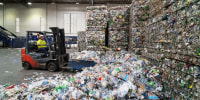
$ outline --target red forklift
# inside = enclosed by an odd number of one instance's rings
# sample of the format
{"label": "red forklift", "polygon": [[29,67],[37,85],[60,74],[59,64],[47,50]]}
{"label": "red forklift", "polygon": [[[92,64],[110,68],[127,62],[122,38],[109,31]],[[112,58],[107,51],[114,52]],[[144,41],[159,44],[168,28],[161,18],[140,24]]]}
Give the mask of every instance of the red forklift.
{"label": "red forklift", "polygon": [[[66,53],[65,40],[65,36],[64,29],[60,29],[57,27],[52,27],[50,28],[52,32],[31,31],[27,31],[26,40],[26,47],[24,48],[22,48],[21,53],[22,65],[24,69],[32,69],[30,68],[37,69],[46,69],[49,71],[53,72],[58,70],[59,69],[82,70],[81,69],[84,67],[92,67],[96,64],[95,63],[94,61],[84,60],[75,60],[69,59],[69,55],[70,54]],[[38,35],[43,35],[44,37],[44,39],[47,43],[48,55],[49,55],[48,57],[44,56],[44,53],[40,51],[39,50],[37,45]]]}

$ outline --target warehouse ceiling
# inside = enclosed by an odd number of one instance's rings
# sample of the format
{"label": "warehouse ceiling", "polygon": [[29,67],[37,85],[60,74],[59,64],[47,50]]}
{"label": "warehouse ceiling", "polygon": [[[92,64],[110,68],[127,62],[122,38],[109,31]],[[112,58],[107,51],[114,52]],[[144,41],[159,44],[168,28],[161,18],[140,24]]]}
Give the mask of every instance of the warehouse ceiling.
{"label": "warehouse ceiling", "polygon": [[0,0],[0,2],[7,3],[24,3],[28,2],[37,3],[60,3],[73,4],[77,3],[82,4],[108,4],[106,3],[115,4],[131,4],[132,0]]}

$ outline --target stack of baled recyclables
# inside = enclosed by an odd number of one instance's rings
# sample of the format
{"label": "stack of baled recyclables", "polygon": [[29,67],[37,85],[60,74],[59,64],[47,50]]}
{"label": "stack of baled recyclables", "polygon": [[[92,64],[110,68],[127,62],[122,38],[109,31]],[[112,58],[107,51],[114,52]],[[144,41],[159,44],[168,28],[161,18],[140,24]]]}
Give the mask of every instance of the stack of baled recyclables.
{"label": "stack of baled recyclables", "polygon": [[86,37],[87,45],[87,50],[99,51],[103,51],[105,47],[105,36],[107,25],[107,16],[108,18],[107,6],[90,6],[86,8],[87,14],[86,13],[87,17],[86,16],[87,26]]}
{"label": "stack of baled recyclables", "polygon": [[130,10],[128,5],[124,6],[120,6],[114,7],[109,8],[109,20],[110,18],[109,23],[109,37],[108,41],[109,39],[108,45],[109,43],[109,48],[116,50],[128,50],[128,46],[129,42],[128,38],[129,36],[129,22]]}
{"label": "stack of baled recyclables", "polygon": [[149,16],[149,4],[148,6],[149,0],[133,0],[133,1],[130,7],[130,33],[129,38],[130,36],[129,41],[129,51],[132,51],[136,53],[140,53],[140,52],[143,48],[143,44],[145,40],[145,23]]}
{"label": "stack of baled recyclables", "polygon": [[[165,93],[165,98],[169,97],[178,100],[185,99],[195,100],[199,99],[200,95],[200,89],[199,91],[200,83],[199,77],[200,73],[200,62],[199,57],[200,53],[200,40],[199,36],[200,32],[200,0],[133,0],[131,7],[131,17],[132,24],[130,29],[131,29],[132,42],[131,43],[133,50],[140,50],[141,57],[147,59],[153,67],[149,67],[147,66],[144,68],[148,81],[158,82],[163,85],[163,89],[161,93]],[[157,69],[155,72],[159,73],[159,75],[153,78],[150,76],[148,76],[150,70]]]}
{"label": "stack of baled recyclables", "polygon": [[79,52],[85,50],[86,50],[86,32],[85,31],[81,31],[79,32],[78,33],[78,38],[77,36],[78,44],[78,50]]}

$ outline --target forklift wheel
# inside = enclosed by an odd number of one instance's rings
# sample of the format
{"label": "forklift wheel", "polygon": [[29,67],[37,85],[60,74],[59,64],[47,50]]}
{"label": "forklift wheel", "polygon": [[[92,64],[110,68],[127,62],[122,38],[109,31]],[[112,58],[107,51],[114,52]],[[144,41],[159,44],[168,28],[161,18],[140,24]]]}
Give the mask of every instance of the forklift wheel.
{"label": "forklift wheel", "polygon": [[57,65],[53,62],[49,62],[51,63],[48,63],[47,67],[48,71],[53,72],[55,72],[57,69]]}
{"label": "forklift wheel", "polygon": [[25,70],[27,70],[31,68],[29,63],[27,62],[25,62],[21,65],[23,66]]}

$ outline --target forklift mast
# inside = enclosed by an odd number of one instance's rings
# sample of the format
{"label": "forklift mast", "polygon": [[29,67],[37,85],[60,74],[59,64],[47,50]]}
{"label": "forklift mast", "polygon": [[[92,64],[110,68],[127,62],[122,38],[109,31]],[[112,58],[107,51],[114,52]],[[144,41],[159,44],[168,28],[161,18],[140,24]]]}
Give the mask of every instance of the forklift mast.
{"label": "forklift mast", "polygon": [[66,54],[65,41],[65,36],[64,29],[60,29],[57,27],[50,27],[50,29],[51,29],[53,33],[53,37],[54,49],[56,51],[56,55],[65,55]]}
{"label": "forklift mast", "polygon": [[64,67],[69,65],[69,55],[70,54],[66,53],[65,42],[65,36],[64,29],[60,29],[57,27],[50,27],[51,31],[52,29],[53,37],[53,43],[55,52],[55,56],[53,57],[57,57],[55,58],[59,60],[58,61],[59,68],[64,68]]}

